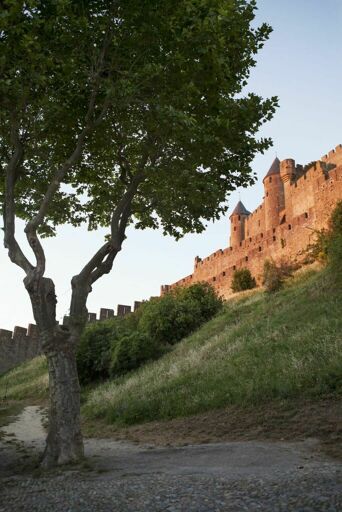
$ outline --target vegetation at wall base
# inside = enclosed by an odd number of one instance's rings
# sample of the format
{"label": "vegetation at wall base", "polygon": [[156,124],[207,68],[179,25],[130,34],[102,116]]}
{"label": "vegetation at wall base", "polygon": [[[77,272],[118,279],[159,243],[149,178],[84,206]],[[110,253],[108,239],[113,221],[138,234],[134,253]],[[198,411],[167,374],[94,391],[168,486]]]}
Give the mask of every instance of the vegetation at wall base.
{"label": "vegetation at wall base", "polygon": [[[248,408],[286,401],[290,403],[300,400],[319,401],[329,397],[342,397],[342,356],[340,348],[342,293],[334,274],[328,269],[318,271],[306,268],[293,276],[280,291],[272,295],[272,304],[268,295],[258,289],[245,292],[230,299],[217,315],[190,336],[172,347],[169,353],[126,375],[83,389],[83,418],[90,421],[102,420],[110,425],[120,426],[188,416],[226,407]],[[47,397],[47,376],[42,366],[42,357],[14,369],[0,378],[1,394],[7,382],[8,400],[35,399],[38,392]],[[46,385],[42,386],[42,377]]]}
{"label": "vegetation at wall base", "polygon": [[282,288],[286,280],[292,276],[294,271],[298,269],[298,265],[283,260],[276,264],[273,260],[265,260],[264,264],[263,273],[263,278],[262,283],[264,287],[266,292],[271,293],[278,291]]}
{"label": "vegetation at wall base", "polygon": [[334,285],[331,275],[325,272],[318,274],[307,272],[274,295],[271,307],[266,294],[256,291],[240,299],[229,301],[224,311],[191,336],[175,347],[173,351],[161,359],[118,381],[108,381],[91,392],[83,410],[86,416],[103,418],[110,423],[121,424],[131,424],[160,419],[167,419],[194,414],[235,404],[246,405],[281,399],[322,397],[326,394],[341,394],[341,379],[342,357],[339,343],[342,326],[341,311],[342,301],[340,289]]}
{"label": "vegetation at wall base", "polygon": [[321,262],[329,267],[339,271],[337,277],[341,277],[342,261],[342,201],[339,201],[332,213],[329,224],[328,229],[316,230],[316,239],[314,243],[309,246],[309,256],[316,260]]}
{"label": "vegetation at wall base", "polygon": [[256,281],[254,277],[252,277],[250,270],[246,268],[242,268],[244,269],[235,270],[233,276],[231,288],[234,293],[237,292],[246,290],[254,288],[256,285]]}
{"label": "vegetation at wall base", "polygon": [[104,380],[110,377],[117,377],[138,368],[147,362],[157,359],[170,350],[171,346],[190,334],[211,318],[222,308],[223,302],[217,295],[214,289],[207,283],[198,283],[186,288],[179,287],[163,296],[154,298],[147,302],[143,303],[135,313],[122,317],[117,317],[107,321],[96,323],[88,327],[82,337],[78,349],[77,357],[78,371],[81,383],[86,384],[98,380]]}

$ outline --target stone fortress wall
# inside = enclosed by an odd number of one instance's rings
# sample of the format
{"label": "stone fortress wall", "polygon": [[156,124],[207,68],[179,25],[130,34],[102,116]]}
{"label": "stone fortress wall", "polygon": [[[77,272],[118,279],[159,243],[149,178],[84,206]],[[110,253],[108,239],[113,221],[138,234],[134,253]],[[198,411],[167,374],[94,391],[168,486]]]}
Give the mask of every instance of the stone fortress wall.
{"label": "stone fortress wall", "polygon": [[[15,326],[13,332],[5,329],[0,329],[0,375],[21,363],[42,354],[42,348],[39,337],[37,326],[34,324],[29,324],[27,328]],[[96,313],[88,313],[88,323],[106,320],[115,316],[114,309],[101,308],[98,318]],[[117,316],[124,316],[132,311],[131,306],[118,304],[117,309]],[[141,302],[135,301],[133,307],[134,311],[140,306]],[[67,324],[68,317],[64,316],[63,324]]]}
{"label": "stone fortress wall", "polygon": [[282,260],[303,263],[307,256],[307,248],[315,239],[315,231],[326,228],[332,211],[337,202],[342,199],[342,144],[337,147],[319,160],[304,166],[296,165],[294,159],[286,159],[280,162],[277,157],[263,180],[265,194],[262,203],[250,214],[240,201],[230,216],[231,234],[229,247],[217,251],[203,259],[196,257],[194,263],[194,270],[192,274],[170,285],[164,285],[160,288],[162,294],[177,286],[188,286],[196,282],[205,281],[211,283],[221,296],[228,297],[231,293],[231,280],[236,269],[248,268],[256,279],[257,283],[261,284],[264,261],[269,258],[277,262]]}
{"label": "stone fortress wall", "polygon": [[[160,288],[162,294],[177,286],[188,286],[199,281],[206,281],[212,284],[221,296],[226,297],[231,294],[231,281],[234,271],[241,268],[249,268],[257,283],[261,284],[264,260],[271,258],[277,262],[283,259],[300,262],[305,259],[307,246],[315,240],[315,230],[327,227],[329,218],[336,203],[342,199],[342,145],[340,145],[319,160],[304,167],[296,164],[291,158],[281,161],[276,158],[263,181],[265,193],[263,201],[253,213],[248,212],[240,201],[230,217],[231,227],[230,247],[216,251],[204,259],[195,257],[193,273],[171,285],[165,285]],[[13,332],[0,328],[0,375],[17,365],[42,353],[37,327],[31,323],[27,328],[16,326]],[[114,317],[114,309],[101,308],[99,317],[94,313],[88,313],[88,322],[99,321]],[[131,312],[131,306],[117,305],[117,315],[122,316]],[[141,302],[134,302],[135,311]],[[69,320],[65,316],[64,324]]]}

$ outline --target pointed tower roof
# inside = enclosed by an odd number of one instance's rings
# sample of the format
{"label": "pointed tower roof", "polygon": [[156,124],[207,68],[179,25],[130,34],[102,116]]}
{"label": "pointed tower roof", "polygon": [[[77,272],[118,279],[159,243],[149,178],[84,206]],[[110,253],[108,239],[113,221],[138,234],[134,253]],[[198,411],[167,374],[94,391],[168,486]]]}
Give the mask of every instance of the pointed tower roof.
{"label": "pointed tower roof", "polygon": [[231,213],[230,217],[234,215],[249,215],[250,213],[245,207],[241,201],[239,201],[236,206],[232,213]]}
{"label": "pointed tower roof", "polygon": [[265,178],[275,174],[280,174],[280,160],[276,157],[273,162],[269,170],[265,176]]}

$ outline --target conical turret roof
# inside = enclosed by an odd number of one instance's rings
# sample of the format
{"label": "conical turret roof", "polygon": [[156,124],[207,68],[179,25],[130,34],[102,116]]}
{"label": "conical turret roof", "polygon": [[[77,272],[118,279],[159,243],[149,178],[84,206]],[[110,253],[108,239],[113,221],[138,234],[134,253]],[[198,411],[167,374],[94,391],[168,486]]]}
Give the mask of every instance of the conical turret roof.
{"label": "conical turret roof", "polygon": [[266,175],[264,179],[267,177],[272,176],[270,175],[280,174],[280,160],[276,157],[273,162]]}
{"label": "conical turret roof", "polygon": [[237,204],[230,217],[234,215],[249,215],[250,213],[245,207],[241,201],[240,200]]}

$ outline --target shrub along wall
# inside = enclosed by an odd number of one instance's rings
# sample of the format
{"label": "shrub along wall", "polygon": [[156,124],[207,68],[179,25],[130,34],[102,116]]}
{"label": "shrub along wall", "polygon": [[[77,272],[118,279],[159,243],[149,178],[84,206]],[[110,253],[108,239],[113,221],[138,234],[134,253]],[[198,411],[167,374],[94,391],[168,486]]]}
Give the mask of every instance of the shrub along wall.
{"label": "shrub along wall", "polygon": [[192,332],[215,315],[222,308],[222,301],[211,286],[206,283],[198,283],[188,288],[179,288],[161,297],[155,298],[141,305],[137,311],[122,318],[118,317],[87,327],[79,345],[77,359],[80,381],[85,383],[110,377],[117,377],[139,367],[148,361],[156,359],[171,349],[173,345]]}

